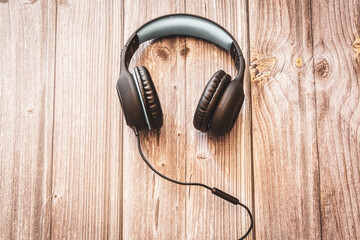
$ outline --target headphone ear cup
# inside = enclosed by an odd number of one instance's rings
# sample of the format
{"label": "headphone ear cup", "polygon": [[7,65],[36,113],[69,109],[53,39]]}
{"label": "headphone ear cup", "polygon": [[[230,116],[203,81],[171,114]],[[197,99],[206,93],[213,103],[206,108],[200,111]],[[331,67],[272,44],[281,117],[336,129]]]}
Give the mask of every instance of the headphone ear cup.
{"label": "headphone ear cup", "polygon": [[213,75],[207,84],[201,96],[194,115],[193,122],[194,127],[202,132],[206,132],[209,128],[209,124],[211,121],[213,113],[217,106],[220,99],[231,80],[231,77],[222,70],[219,70]]}
{"label": "headphone ear cup", "polygon": [[219,101],[217,107],[214,111],[211,124],[210,129],[209,129],[212,134],[217,136],[221,136],[225,134],[231,130],[238,116],[240,110],[242,106],[244,99],[244,93],[242,84],[237,81],[232,81],[226,89]]}
{"label": "headphone ear cup", "polygon": [[141,96],[143,100],[151,129],[160,129],[163,124],[163,115],[161,105],[158,97],[157,92],[150,75],[147,69],[143,66],[138,66],[140,67],[135,67],[134,71],[140,88]]}

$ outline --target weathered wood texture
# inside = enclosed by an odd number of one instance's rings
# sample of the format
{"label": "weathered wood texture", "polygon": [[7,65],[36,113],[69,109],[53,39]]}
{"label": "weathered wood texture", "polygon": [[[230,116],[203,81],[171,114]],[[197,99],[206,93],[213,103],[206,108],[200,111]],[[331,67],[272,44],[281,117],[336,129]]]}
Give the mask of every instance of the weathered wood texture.
{"label": "weathered wood texture", "polygon": [[[216,138],[200,132],[193,127],[193,116],[200,97],[205,86],[215,72],[222,69],[233,77],[237,73],[233,62],[229,54],[212,44],[192,39],[186,39],[186,46],[188,53],[186,57],[186,96],[185,105],[186,125],[183,129],[186,133],[186,180],[206,183],[211,186],[215,186],[238,197],[251,208],[252,204],[251,139],[250,106],[250,88],[248,71],[245,75],[245,88],[246,100],[238,119],[231,133],[221,138]],[[197,188],[189,188],[186,193],[186,219],[187,239],[237,239],[249,228],[249,219],[246,213],[241,207],[235,206],[215,197],[207,191]],[[247,8],[246,1],[226,1],[186,1],[186,12],[206,17],[222,25],[234,35],[243,50],[246,63],[249,63],[248,55]]]}
{"label": "weathered wood texture", "polygon": [[[185,220],[185,188],[162,180],[157,176],[144,164],[138,152],[134,132],[124,125],[123,140],[123,183],[123,219],[128,219],[123,224],[123,239],[185,239],[186,235]],[[142,48],[142,54],[137,54],[130,67],[132,73],[133,66],[142,65],[147,67],[153,79],[159,95],[164,113],[164,125],[161,132],[141,135],[142,146],[145,154],[159,171],[171,177],[185,181],[185,165],[186,143],[184,127],[185,123],[185,106],[184,102],[185,82],[185,60],[180,54],[181,49],[185,42],[177,38],[158,41],[146,48]],[[140,0],[125,0],[124,7],[124,41],[126,41],[135,30],[145,22],[157,16],[172,12],[184,12],[184,3],[173,1],[159,1],[155,0],[144,2]],[[143,14],[133,14],[141,11]]]}
{"label": "weathered wood texture", "polygon": [[250,1],[249,23],[250,27],[250,40],[252,112],[252,126],[254,177],[254,188],[256,227],[256,239],[319,239],[321,235],[319,199],[319,183],[316,126],[314,77],[313,72],[311,18],[311,4],[310,0],[292,1],[282,1],[277,0],[266,2],[260,1]]}
{"label": "weathered wood texture", "polygon": [[54,84],[55,34],[55,26],[56,6],[54,1],[31,2],[9,1],[0,1],[0,239],[46,239],[50,237],[51,195],[52,155],[53,101]]}
{"label": "weathered wood texture", "polygon": [[52,185],[53,191],[51,236],[56,239],[70,238],[75,239],[101,239],[105,238],[116,239],[120,238],[122,192],[121,187],[121,141],[121,127],[122,117],[117,95],[114,89],[117,78],[119,66],[119,58],[122,42],[121,36],[122,30],[122,6],[121,2],[103,1],[59,1],[57,9],[55,92],[54,122],[53,175]]}
{"label": "weathered wood texture", "polygon": [[139,157],[134,134],[125,124],[115,88],[120,62],[119,56],[123,44],[134,30],[145,22],[160,15],[179,12],[197,14],[214,20],[229,30],[241,45],[248,67],[245,76],[245,103],[233,131],[219,140],[193,129],[192,118],[202,91],[213,73],[222,68],[234,77],[235,69],[229,54],[213,45],[193,38],[175,37],[155,41],[142,47],[131,62],[131,69],[137,65],[145,65],[153,77],[164,110],[164,127],[157,133],[140,133],[144,153],[161,172],[181,181],[199,181],[222,189],[238,197],[253,210],[256,226],[249,239],[360,239],[360,103],[359,83],[360,61],[360,4],[358,0],[335,1],[331,0],[216,1],[212,0],[160,1],[152,0],[96,1],[62,0],[56,1],[26,0],[0,1],[0,239],[237,239],[247,230],[249,219],[243,210],[219,199],[203,189],[178,186],[160,179],[149,170]]}
{"label": "weathered wood texture", "polygon": [[339,1],[316,1],[312,3],[314,55],[314,65],[316,96],[317,129],[321,190],[321,209],[322,235],[323,239],[360,239],[360,58],[359,54],[360,44],[360,1]]}
{"label": "weathered wood texture", "polygon": [[[252,197],[251,176],[251,156],[249,88],[247,84],[247,96],[246,105],[232,133],[219,140],[198,132],[193,128],[192,121],[196,106],[206,83],[217,70],[223,69],[233,75],[236,73],[230,56],[224,51],[211,44],[190,38],[171,38],[157,41],[142,51],[140,59],[136,58],[132,61],[130,69],[137,65],[145,65],[153,77],[161,102],[164,113],[164,126],[159,133],[142,135],[143,147],[146,154],[157,169],[176,179],[199,182],[215,186],[239,196],[242,192],[242,200],[251,206]],[[124,183],[124,224],[123,235],[125,239],[208,239],[235,238],[245,232],[250,223],[247,215],[240,208],[224,202],[203,189],[179,186],[164,181],[148,169],[139,156],[133,131],[127,128],[124,131],[123,144],[124,166],[123,171]],[[124,26],[124,41],[140,25],[156,16],[172,12],[184,12],[185,6],[187,13],[198,14],[209,18],[227,27],[239,40],[246,54],[247,25],[239,22],[246,22],[246,4],[190,1],[183,5],[170,1],[161,7],[164,3],[156,1],[147,3],[148,8],[136,1],[125,1]],[[145,14],[139,16],[131,13],[145,10]],[[205,9],[216,14],[206,14]],[[218,13],[216,9],[224,9]]]}

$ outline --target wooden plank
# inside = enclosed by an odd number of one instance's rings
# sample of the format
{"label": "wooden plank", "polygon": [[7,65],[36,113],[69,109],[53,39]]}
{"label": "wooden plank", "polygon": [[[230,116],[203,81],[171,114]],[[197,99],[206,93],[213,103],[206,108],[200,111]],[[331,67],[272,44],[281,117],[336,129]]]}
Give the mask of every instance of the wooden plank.
{"label": "wooden plank", "polygon": [[320,239],[321,233],[319,203],[319,173],[316,140],[316,123],[315,100],[312,52],[311,14],[311,4],[309,0],[295,1],[285,1],[279,0],[268,2],[251,0],[249,5],[251,74],[253,147],[256,235],[256,239]]}
{"label": "wooden plank", "polygon": [[114,239],[121,239],[121,221],[122,213],[121,209],[122,193],[121,165],[122,117],[115,86],[120,64],[119,58],[122,44],[122,3],[118,1],[58,1],[57,12],[56,76],[55,93],[54,153],[53,171],[52,239],[65,239],[63,238],[80,239],[90,238],[101,239],[105,238]]}
{"label": "wooden plank", "polygon": [[[184,39],[172,38],[157,41],[153,44],[142,48],[134,57],[129,69],[131,73],[135,66],[146,66],[151,74],[159,96],[164,114],[164,125],[158,133],[141,133],[142,146],[145,154],[153,165],[161,172],[173,178],[185,181],[185,163],[184,158],[186,150],[185,145],[185,107],[184,103],[185,81],[185,62],[182,53]],[[140,157],[137,148],[135,135],[131,129],[127,127],[124,120],[123,145],[123,176],[124,182],[123,189],[124,195],[123,206],[124,212],[123,239],[185,239],[185,188],[166,181],[155,175],[145,164]],[[172,12],[184,12],[184,3],[177,3],[177,1],[142,1],[126,0],[124,7],[124,42],[140,26],[151,19]]]}
{"label": "wooden plank", "polygon": [[[233,61],[228,53],[212,44],[199,40],[186,38],[186,45],[187,49],[186,62],[186,117],[186,180],[202,182],[211,186],[215,186],[237,197],[252,209],[252,179],[251,138],[251,123],[250,84],[248,70],[245,74],[245,91],[246,99],[237,121],[232,131],[224,137],[216,138],[198,131],[193,126],[193,116],[200,97],[205,86],[213,74],[221,69],[234,77],[237,73]],[[187,239],[236,239],[242,236],[247,230],[250,223],[248,215],[242,208],[233,205],[215,197],[209,192],[199,188],[188,188],[186,194],[186,223]],[[249,63],[247,7],[247,1],[197,1],[186,1],[186,12],[206,17],[218,23],[227,29],[236,38],[244,53],[246,63]],[[248,239],[252,239],[251,234]]]}
{"label": "wooden plank", "polygon": [[0,239],[47,239],[50,235],[51,180],[52,148],[53,102],[55,48],[55,21],[56,7],[54,1],[0,1],[0,102],[0,235]]}
{"label": "wooden plank", "polygon": [[313,1],[312,6],[313,11],[314,65],[316,89],[317,128],[318,140],[321,188],[321,199],[322,233],[323,239],[360,239],[360,118],[360,59],[359,55],[360,43],[360,1],[344,1],[340,2],[331,0],[332,1]]}

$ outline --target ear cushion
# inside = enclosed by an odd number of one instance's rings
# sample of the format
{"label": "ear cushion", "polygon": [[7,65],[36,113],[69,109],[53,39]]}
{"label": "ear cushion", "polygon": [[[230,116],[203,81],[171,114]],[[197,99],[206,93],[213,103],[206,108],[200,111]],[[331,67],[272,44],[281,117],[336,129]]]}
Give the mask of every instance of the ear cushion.
{"label": "ear cushion", "polygon": [[144,101],[145,107],[148,117],[151,129],[160,129],[163,124],[163,115],[159,99],[155,87],[148,71],[145,66],[138,66],[140,67],[135,67],[135,74],[137,74],[141,93]]}
{"label": "ear cushion", "polygon": [[226,89],[219,101],[218,105],[214,111],[211,122],[210,131],[213,135],[217,136],[221,136],[225,134],[231,130],[236,120],[243,103],[244,99],[244,93],[242,84],[237,81],[232,81]]}
{"label": "ear cushion", "polygon": [[116,87],[123,112],[127,125],[133,129],[137,129],[139,131],[148,128],[146,122],[141,100],[139,94],[137,86],[139,85],[134,80],[134,76],[127,71],[122,70],[116,85]]}
{"label": "ear cushion", "polygon": [[206,132],[209,128],[209,124],[211,120],[214,111],[222,95],[229,84],[232,78],[222,70],[219,70],[212,76],[205,88],[201,96],[194,115],[193,122],[194,127],[202,132]]}

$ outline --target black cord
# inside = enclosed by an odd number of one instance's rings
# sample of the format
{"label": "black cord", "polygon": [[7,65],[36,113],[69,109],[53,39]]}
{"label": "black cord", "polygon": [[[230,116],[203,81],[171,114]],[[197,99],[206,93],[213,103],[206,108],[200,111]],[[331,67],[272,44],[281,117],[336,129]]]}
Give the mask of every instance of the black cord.
{"label": "black cord", "polygon": [[137,136],[138,148],[139,152],[142,158],[149,168],[153,171],[158,175],[163,178],[171,182],[182,185],[199,186],[209,189],[211,192],[212,188],[204,184],[198,183],[190,183],[178,181],[170,178],[162,174],[153,167],[148,161],[144,155],[142,151],[140,142],[140,138],[138,134],[135,135]]}
{"label": "black cord", "polygon": [[248,236],[251,231],[253,227],[253,217],[251,213],[251,212],[247,206],[239,202],[238,204],[246,210],[249,215],[251,224],[250,225],[249,229],[248,230],[239,240],[243,240],[244,239]]}
{"label": "black cord", "polygon": [[198,186],[203,187],[209,190],[215,195],[224,199],[236,205],[238,204],[239,205],[245,209],[249,215],[251,224],[248,230],[239,240],[242,240],[246,238],[251,231],[253,226],[253,218],[251,212],[247,206],[243,204],[236,198],[216,188],[212,188],[204,184],[200,183],[195,183],[183,182],[172,179],[162,174],[153,167],[146,158],[143,153],[141,148],[140,139],[139,133],[135,129],[135,134],[137,138],[138,148],[138,150],[142,158],[149,168],[161,177],[171,182],[182,185],[194,186]]}

